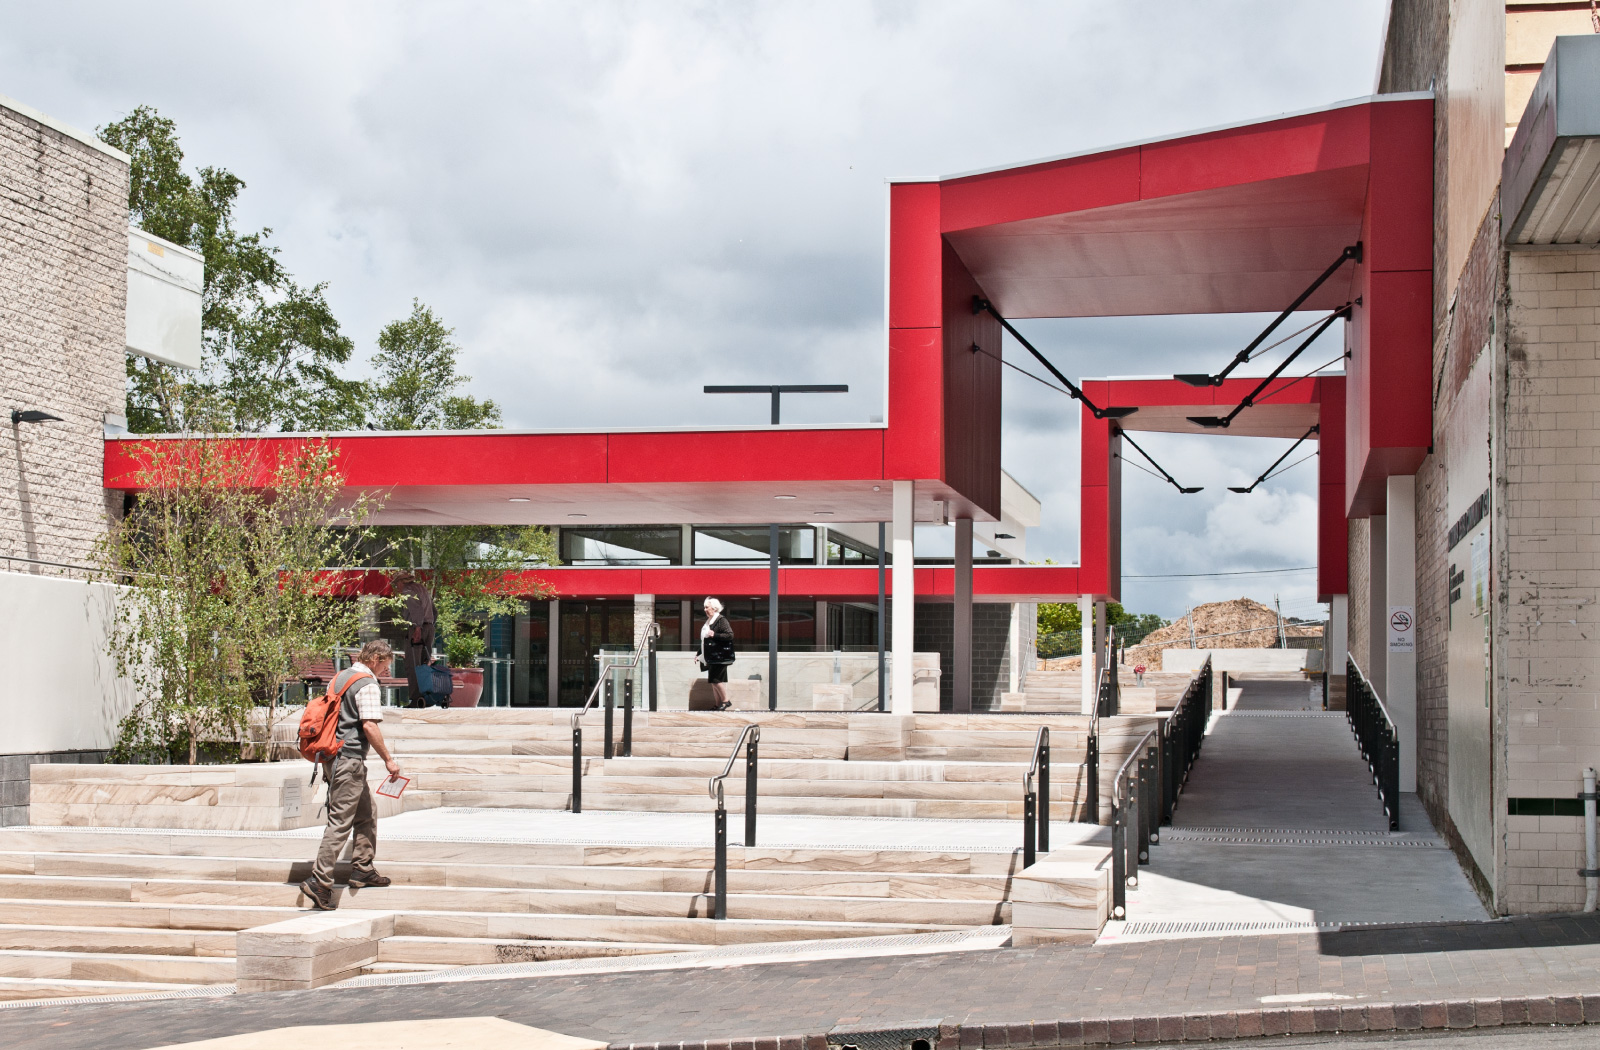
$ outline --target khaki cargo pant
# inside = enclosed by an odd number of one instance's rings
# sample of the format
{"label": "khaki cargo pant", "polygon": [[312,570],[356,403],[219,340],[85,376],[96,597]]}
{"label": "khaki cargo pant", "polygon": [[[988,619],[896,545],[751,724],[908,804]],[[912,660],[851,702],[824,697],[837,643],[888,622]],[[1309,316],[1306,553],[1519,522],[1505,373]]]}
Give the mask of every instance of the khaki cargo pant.
{"label": "khaki cargo pant", "polygon": [[334,868],[347,839],[354,835],[352,870],[358,872],[373,871],[376,848],[376,823],[374,802],[367,781],[367,765],[357,753],[341,754],[334,761],[327,803],[328,821],[314,865],[311,877],[326,888],[334,885]]}

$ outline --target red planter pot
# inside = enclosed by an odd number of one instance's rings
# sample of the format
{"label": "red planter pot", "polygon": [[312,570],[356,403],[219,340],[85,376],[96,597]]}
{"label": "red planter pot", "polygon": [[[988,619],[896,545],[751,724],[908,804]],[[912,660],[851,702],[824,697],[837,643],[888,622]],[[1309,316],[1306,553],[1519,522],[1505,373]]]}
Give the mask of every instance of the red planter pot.
{"label": "red planter pot", "polygon": [[449,706],[453,708],[466,708],[478,706],[483,690],[483,672],[481,668],[471,669],[452,669],[450,673],[453,685]]}

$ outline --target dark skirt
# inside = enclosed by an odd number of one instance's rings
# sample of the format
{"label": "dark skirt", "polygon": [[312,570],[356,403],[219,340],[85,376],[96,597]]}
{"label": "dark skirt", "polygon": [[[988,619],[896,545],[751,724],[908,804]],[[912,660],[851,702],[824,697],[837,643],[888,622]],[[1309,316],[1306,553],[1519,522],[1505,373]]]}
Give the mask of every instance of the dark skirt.
{"label": "dark skirt", "polygon": [[728,683],[728,665],[724,664],[708,664],[707,675],[708,681],[712,683]]}

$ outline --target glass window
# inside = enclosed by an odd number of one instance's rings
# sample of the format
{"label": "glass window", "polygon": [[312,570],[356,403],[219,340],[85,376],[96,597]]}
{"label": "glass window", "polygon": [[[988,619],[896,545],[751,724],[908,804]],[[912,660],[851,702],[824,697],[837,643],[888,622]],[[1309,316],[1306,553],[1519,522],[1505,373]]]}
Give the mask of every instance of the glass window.
{"label": "glass window", "polygon": [[[695,529],[693,545],[694,561],[696,565],[736,565],[769,562],[769,542],[770,535],[768,526],[721,526]],[[812,564],[815,560],[815,529],[809,526],[784,526],[779,529],[779,564]]]}
{"label": "glass window", "polygon": [[827,561],[829,565],[876,565],[878,554],[875,546],[834,531],[829,530],[827,546]]}
{"label": "glass window", "polygon": [[[738,652],[765,652],[768,644],[769,598],[738,598],[723,596],[724,614],[735,636],[735,647]],[[815,601],[780,598],[778,645],[779,651],[810,651],[816,647]],[[697,640],[704,621],[703,610],[698,601],[693,608],[692,637]]]}
{"label": "glass window", "polygon": [[682,563],[682,531],[675,527],[595,526],[591,527],[565,527],[560,530],[561,561],[568,565],[677,565]]}

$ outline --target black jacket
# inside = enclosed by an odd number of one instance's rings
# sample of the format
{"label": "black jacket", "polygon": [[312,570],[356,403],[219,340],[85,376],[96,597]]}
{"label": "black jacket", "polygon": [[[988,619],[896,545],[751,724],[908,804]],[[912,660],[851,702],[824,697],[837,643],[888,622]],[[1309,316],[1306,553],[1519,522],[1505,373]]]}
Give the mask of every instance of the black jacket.
{"label": "black jacket", "polygon": [[734,635],[725,614],[719,614],[711,624],[712,636],[702,640],[702,649],[707,665],[727,665],[735,662]]}

